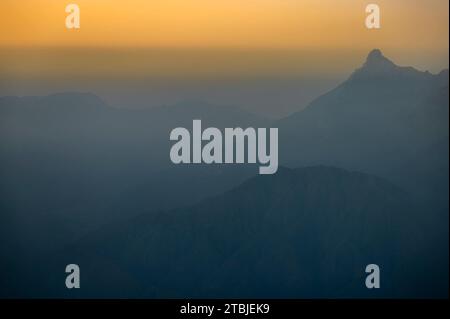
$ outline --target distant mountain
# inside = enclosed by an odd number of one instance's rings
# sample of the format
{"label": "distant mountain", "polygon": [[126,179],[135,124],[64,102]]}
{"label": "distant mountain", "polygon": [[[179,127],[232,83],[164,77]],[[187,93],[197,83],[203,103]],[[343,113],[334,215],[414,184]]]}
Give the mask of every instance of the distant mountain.
{"label": "distant mountain", "polygon": [[[111,144],[111,140],[118,148],[125,142],[134,144],[133,139],[141,142],[142,138],[159,140],[164,136],[167,141],[170,130],[178,125],[192,125],[192,119],[200,119],[207,125],[212,125],[218,127],[233,126],[256,126],[269,123],[265,118],[231,106],[224,106],[216,105],[202,101],[186,101],[170,106],[143,109],[121,108],[113,108],[109,106],[100,98],[90,93],[60,93],[47,96],[31,97],[0,97],[0,127],[3,138],[0,142],[8,142],[8,138],[31,138],[42,137],[42,143],[51,138],[71,142],[77,139],[89,138],[89,141],[83,140],[79,142],[95,142],[98,138],[103,143]],[[29,135],[23,136],[27,131]]]}
{"label": "distant mountain", "polygon": [[[396,64],[384,56],[382,52],[378,49],[374,49],[369,53],[363,66],[355,71],[350,77],[350,81],[357,81],[366,80],[373,81],[374,78],[388,79],[392,80],[401,78],[405,81],[416,81],[420,82],[428,80],[445,80],[435,76],[428,72],[422,72],[417,70],[412,67],[397,66]],[[445,85],[444,81],[442,84]],[[447,83],[448,85],[448,78]]]}
{"label": "distant mountain", "polygon": [[[216,105],[200,101],[189,101],[170,106],[147,109],[112,108],[97,96],[89,93],[61,93],[42,97],[0,97],[0,220],[0,232],[10,229],[21,230],[11,233],[7,241],[11,247],[23,242],[29,243],[25,253],[39,254],[65,244],[108,221],[127,218],[143,211],[166,209],[193,203],[212,195],[221,193],[257,173],[257,168],[249,169],[242,167],[234,169],[226,166],[193,167],[173,165],[169,159],[169,132],[180,124],[190,128],[193,119],[202,119],[202,124],[220,127],[233,127],[237,124],[244,126],[258,126],[268,120],[236,108]],[[36,239],[30,241],[28,236],[22,236],[22,231]],[[181,194],[173,198],[171,191]]]}
{"label": "distant mountain", "polygon": [[[405,192],[382,179],[365,174],[327,167],[312,167],[294,170],[282,168],[274,176],[259,176],[251,179],[234,189],[191,206],[157,214],[143,214],[125,223],[104,228],[67,249],[59,258],[53,257],[47,265],[57,268],[71,260],[77,260],[83,268],[85,279],[83,291],[77,292],[78,297],[104,296],[162,297],[278,298],[283,297],[416,297],[445,296],[448,292],[448,244],[445,224],[433,223]],[[382,274],[382,289],[375,291],[365,288],[365,266],[371,263],[379,264]],[[66,295],[67,290],[55,288],[40,293],[56,296]]]}
{"label": "distant mountain", "polygon": [[[201,119],[204,126],[211,125],[219,128],[241,126],[265,126],[269,122],[264,118],[229,106],[218,106],[200,101],[189,101],[170,106],[146,109],[111,108],[95,95],[86,93],[64,93],[41,97],[8,97],[0,98],[0,163],[5,175],[3,179],[20,183],[19,188],[26,184],[35,185],[44,181],[51,181],[54,185],[63,184],[67,187],[78,185],[82,189],[93,188],[96,192],[118,184],[134,187],[148,182],[150,175],[173,169],[180,172],[169,160],[169,150],[172,143],[169,139],[170,130],[178,126],[192,127],[192,119]],[[36,190],[47,190],[41,184]],[[59,185],[55,192],[63,190]],[[51,202],[55,205],[55,197]]]}
{"label": "distant mountain", "polygon": [[[65,93],[42,97],[0,97],[0,260],[0,296],[55,296],[188,297],[415,297],[448,296],[448,179],[449,175],[448,70],[435,75],[396,65],[377,50],[373,50],[363,65],[338,87],[313,101],[306,109],[274,123],[266,119],[235,108],[194,101],[150,109],[111,108],[99,98],[89,93]],[[381,177],[321,166],[302,169],[280,169],[276,175],[251,178],[256,172],[255,167],[218,165],[175,166],[169,162],[169,131],[178,126],[190,127],[193,119],[201,119],[204,126],[227,127],[280,127],[280,162],[290,167],[327,165],[374,174]],[[64,266],[75,261],[83,267],[84,288],[75,292],[64,290]],[[379,263],[382,270],[382,289],[374,292],[364,288],[364,267],[369,263]]]}
{"label": "distant mountain", "polygon": [[34,110],[43,113],[47,111],[59,111],[61,112],[69,110],[74,111],[85,112],[86,110],[101,109],[108,107],[102,99],[92,93],[72,92],[65,92],[63,93],[58,93],[45,96],[30,96],[20,97],[12,96],[0,97],[0,111],[2,115],[6,115],[9,112],[13,112],[30,111]]}
{"label": "distant mountain", "polygon": [[336,88],[313,101],[306,109],[281,120],[277,124],[280,128],[280,161],[291,166],[325,164],[373,173],[384,177],[417,193],[433,196],[439,193],[439,198],[448,198],[448,139],[449,135],[448,80],[448,69],[437,75],[426,72],[421,72],[411,67],[399,67],[388,59],[378,50],[373,50],[362,67],[357,70],[344,82]]}

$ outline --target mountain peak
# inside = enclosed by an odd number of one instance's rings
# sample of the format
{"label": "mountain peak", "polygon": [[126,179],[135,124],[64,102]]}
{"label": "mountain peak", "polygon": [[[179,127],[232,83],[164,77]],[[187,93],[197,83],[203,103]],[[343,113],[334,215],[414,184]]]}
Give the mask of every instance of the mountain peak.
{"label": "mountain peak", "polygon": [[396,66],[393,62],[386,58],[379,49],[373,49],[368,55],[366,61],[364,65],[364,68],[368,69],[372,69],[385,70],[395,68]]}
{"label": "mountain peak", "polygon": [[369,54],[367,58],[369,60],[384,58],[384,57],[380,49],[373,49]]}
{"label": "mountain peak", "polygon": [[[426,81],[434,77],[436,77],[428,71],[423,72],[409,66],[399,66],[384,56],[380,49],[373,49],[369,53],[363,66],[355,71],[350,78],[350,82],[360,79],[366,79],[375,77],[378,78],[390,78],[401,77],[405,80],[420,81],[424,80]],[[440,77],[445,79],[445,75]]]}

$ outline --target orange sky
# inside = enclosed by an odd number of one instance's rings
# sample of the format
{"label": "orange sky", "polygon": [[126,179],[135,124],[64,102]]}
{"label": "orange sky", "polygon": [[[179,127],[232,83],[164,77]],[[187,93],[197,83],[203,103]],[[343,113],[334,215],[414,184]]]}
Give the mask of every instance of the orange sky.
{"label": "orange sky", "polygon": [[[411,66],[436,73],[448,67],[449,0],[6,0],[0,0],[0,95],[38,95],[66,91],[80,91],[93,92],[118,105],[129,105],[131,100],[143,101],[145,105],[161,105],[192,97],[199,97],[232,104],[250,106],[276,116],[287,114],[343,81],[357,68],[363,64],[368,52],[377,47],[398,65]],[[368,30],[365,26],[365,5],[375,2],[381,6],[381,30]],[[65,26],[65,6],[70,3],[79,4],[81,11],[81,30],[67,30]]]}
{"label": "orange sky", "polygon": [[[27,80],[44,78],[60,83],[62,79],[113,78],[181,78],[185,79],[204,78],[223,79],[233,77],[247,78],[337,75],[343,78],[362,64],[368,52],[374,48],[379,48],[399,65],[409,65],[436,73],[448,66],[449,0],[197,0],[0,0],[0,72],[4,78]],[[373,1],[381,6],[381,30],[368,30],[365,26],[365,6]],[[81,30],[68,30],[65,26],[65,6],[70,3],[78,4],[81,11]]]}
{"label": "orange sky", "polygon": [[[72,46],[95,47],[101,46],[130,47],[200,47],[204,48],[219,47],[269,48],[360,49],[379,47],[395,49],[440,51],[448,50],[448,0],[379,0],[375,1],[355,0],[161,0],[71,0],[1,0],[0,5],[0,46]],[[364,7],[370,2],[378,3],[382,11],[382,30],[370,31],[364,27],[365,12]],[[81,11],[81,30],[70,31],[65,28],[65,6],[70,2],[79,4]]]}

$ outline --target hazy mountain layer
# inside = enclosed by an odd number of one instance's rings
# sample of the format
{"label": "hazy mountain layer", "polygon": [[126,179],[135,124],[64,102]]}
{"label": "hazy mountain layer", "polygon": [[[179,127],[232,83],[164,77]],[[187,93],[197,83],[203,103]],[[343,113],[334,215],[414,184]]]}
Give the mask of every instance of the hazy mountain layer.
{"label": "hazy mountain layer", "polygon": [[[448,296],[448,150],[449,146],[448,111],[448,70],[437,75],[397,66],[375,49],[369,55],[365,64],[337,88],[318,98],[304,110],[275,123],[229,106],[214,106],[197,100],[154,109],[113,109],[93,94],[67,93],[42,97],[0,97],[0,258],[1,262],[0,295],[60,296],[67,292],[63,288],[65,263],[80,262],[89,284],[80,296],[141,296],[152,297],[175,296],[229,297],[420,296]],[[292,167],[323,164],[374,174],[383,178],[331,168],[283,169],[274,176],[260,176],[238,185],[258,172],[255,166],[216,165],[175,166],[169,161],[169,131],[178,126],[191,127],[193,119],[201,119],[204,126],[227,127],[280,127],[280,161]],[[365,289],[363,267],[372,262],[379,263],[383,272],[383,289],[373,295]]]}
{"label": "hazy mountain layer", "polygon": [[[84,269],[85,286],[75,296],[188,297],[268,297],[417,297],[446,296],[448,286],[448,245],[446,227],[442,222],[446,217],[428,214],[426,207],[420,207],[401,190],[384,180],[366,174],[325,167],[312,167],[294,170],[282,168],[276,175],[255,177],[232,190],[189,207],[153,214],[143,214],[125,223],[104,228],[72,246],[58,258],[48,262],[48,266],[57,268],[72,260],[77,260]],[[382,274],[382,289],[369,291],[365,286],[365,266],[371,263],[379,264]],[[62,288],[56,290],[52,289],[43,293],[73,295]]]}
{"label": "hazy mountain layer", "polygon": [[369,55],[364,65],[353,73],[350,78],[335,89],[313,101],[307,108],[284,119],[277,123],[280,128],[280,160],[292,166],[318,164],[325,164],[370,172],[384,177],[422,196],[448,202],[448,147],[449,143],[448,70],[444,71],[437,75],[418,71],[411,67],[399,67],[383,56],[379,50],[374,50]]}

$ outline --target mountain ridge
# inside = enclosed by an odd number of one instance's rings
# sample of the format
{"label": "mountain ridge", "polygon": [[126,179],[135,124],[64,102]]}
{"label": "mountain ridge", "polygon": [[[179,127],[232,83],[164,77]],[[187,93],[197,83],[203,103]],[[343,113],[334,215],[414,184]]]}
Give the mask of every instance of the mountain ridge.
{"label": "mountain ridge", "polygon": [[[438,157],[447,158],[445,149],[434,149],[434,154],[423,152],[431,146],[448,138],[448,78],[445,71],[435,75],[406,67],[398,67],[382,55],[381,51],[374,50],[370,53],[366,64],[381,64],[385,66],[380,70],[370,68],[366,65],[356,70],[350,77],[335,88],[312,101],[306,108],[280,120],[276,124],[280,130],[280,164],[291,167],[321,164],[359,170],[386,178],[419,194],[429,193],[429,189],[441,187],[445,190],[445,178],[440,172],[447,171],[441,162],[435,162]],[[445,191],[440,196],[445,201]],[[289,148],[282,145],[292,145]],[[433,180],[433,186],[428,185]]]}
{"label": "mountain ridge", "polygon": [[[422,258],[424,252],[435,240],[433,236],[442,231],[429,232],[420,219],[427,219],[411,201],[409,195],[386,180],[364,173],[326,166],[316,166],[295,169],[281,168],[277,174],[270,176],[256,176],[228,191],[195,204],[155,214],[143,213],[119,225],[104,228],[71,246],[71,257],[82,261],[86,277],[101,265],[103,270],[88,287],[89,295],[95,297],[112,279],[126,282],[127,291],[111,288],[108,294],[115,297],[126,296],[158,298],[190,297],[239,298],[253,297],[264,298],[342,298],[375,296],[365,288],[361,274],[367,264],[376,261],[383,268],[384,284],[376,297],[394,297],[398,296],[425,297],[437,293],[421,285],[423,277],[434,283],[431,269],[440,269],[441,262],[435,266]],[[445,286],[439,278],[439,294],[445,293]],[[69,257],[60,256],[62,264]]]}

